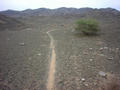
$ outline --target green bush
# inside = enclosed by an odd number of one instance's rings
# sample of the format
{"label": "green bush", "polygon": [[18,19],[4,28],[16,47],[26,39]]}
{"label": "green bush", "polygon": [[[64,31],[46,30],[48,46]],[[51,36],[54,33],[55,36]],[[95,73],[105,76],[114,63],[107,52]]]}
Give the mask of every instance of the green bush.
{"label": "green bush", "polygon": [[81,31],[83,34],[88,35],[93,35],[97,34],[97,33],[100,29],[99,30],[99,25],[97,21],[92,19],[81,19],[76,22],[76,27],[74,28],[78,31]]}

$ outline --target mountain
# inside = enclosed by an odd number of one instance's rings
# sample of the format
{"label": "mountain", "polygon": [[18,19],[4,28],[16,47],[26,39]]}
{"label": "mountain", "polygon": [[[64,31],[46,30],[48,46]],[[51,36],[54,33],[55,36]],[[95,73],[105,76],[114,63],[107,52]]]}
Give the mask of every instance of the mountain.
{"label": "mountain", "polygon": [[25,25],[21,22],[13,18],[0,14],[0,31],[5,29],[19,27],[23,26]]}
{"label": "mountain", "polygon": [[42,8],[31,10],[33,9],[27,9],[23,11],[16,11],[12,10],[2,11],[1,13],[8,16],[13,17],[28,16],[46,16],[55,15],[59,15],[74,14],[79,14],[88,12],[94,10],[91,8],[82,8],[78,9],[74,8],[68,8],[63,7],[56,9],[52,9]]}
{"label": "mountain", "polygon": [[59,15],[59,16],[64,15],[77,15],[82,14],[80,15],[84,14],[85,15],[89,14],[87,15],[91,14],[104,15],[102,16],[107,15],[105,16],[115,15],[120,16],[120,11],[116,10],[117,9],[107,8],[96,9],[88,8],[82,8],[78,9],[76,8],[72,8],[60,7],[62,8],[52,9],[45,8],[31,9],[27,9],[22,11],[18,11],[10,10],[0,12],[1,13],[4,15],[6,15],[12,17],[21,17],[36,16],[51,16],[56,15],[54,16]]}
{"label": "mountain", "polygon": [[22,15],[23,14],[19,11],[11,10],[8,10],[0,12],[1,14],[12,17],[18,17]]}

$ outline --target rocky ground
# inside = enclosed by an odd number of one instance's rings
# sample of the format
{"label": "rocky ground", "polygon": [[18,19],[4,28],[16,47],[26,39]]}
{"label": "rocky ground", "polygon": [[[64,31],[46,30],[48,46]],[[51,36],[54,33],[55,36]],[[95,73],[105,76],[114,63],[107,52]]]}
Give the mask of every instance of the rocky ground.
{"label": "rocky ground", "polygon": [[47,31],[54,30],[51,34],[53,37],[55,46],[56,56],[56,63],[55,84],[54,82],[56,90],[97,90],[95,89],[99,87],[99,82],[101,79],[106,77],[106,73],[119,74],[120,72],[120,62],[119,58],[120,54],[120,49],[119,51],[120,45],[119,41],[120,39],[119,34],[120,28],[119,23],[120,25],[120,20],[115,17],[111,18],[106,18],[90,16],[92,18],[96,18],[100,23],[101,30],[100,34],[101,35],[89,37],[91,36],[85,36],[81,34],[77,34],[74,30],[74,22],[80,18],[89,18],[89,16],[82,17],[78,15],[77,16],[71,15],[73,16],[47,16],[31,17],[21,20],[25,23],[30,27],[20,30],[17,30],[17,29],[13,31],[8,29],[9,30],[1,31],[0,34],[0,88],[3,90],[46,90],[46,85],[48,77],[49,65],[50,63],[49,58],[50,50],[49,52],[50,39],[46,33]]}

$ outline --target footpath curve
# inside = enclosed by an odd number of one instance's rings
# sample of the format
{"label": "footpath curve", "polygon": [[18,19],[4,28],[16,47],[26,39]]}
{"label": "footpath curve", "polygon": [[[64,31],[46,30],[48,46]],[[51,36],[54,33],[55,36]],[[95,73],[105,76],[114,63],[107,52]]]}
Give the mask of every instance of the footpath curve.
{"label": "footpath curve", "polygon": [[55,70],[56,64],[55,66],[56,58],[55,47],[54,40],[51,34],[49,33],[56,30],[52,30],[45,33],[49,34],[48,35],[50,39],[50,63],[48,75],[47,86],[47,90],[55,90],[54,82],[55,80],[54,81],[55,77]]}

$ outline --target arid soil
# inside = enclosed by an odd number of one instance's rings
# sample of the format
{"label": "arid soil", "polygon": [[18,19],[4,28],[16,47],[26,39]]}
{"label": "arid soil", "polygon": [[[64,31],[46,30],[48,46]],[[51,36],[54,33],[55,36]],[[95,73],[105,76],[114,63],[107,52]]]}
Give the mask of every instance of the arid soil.
{"label": "arid soil", "polygon": [[[107,17],[97,16],[99,17],[92,16],[88,16],[82,17],[78,15],[77,16],[71,15],[73,16],[41,16],[24,18],[22,21],[28,25],[29,27],[19,30],[10,30],[0,31],[0,89],[3,90],[98,90],[99,84],[102,80],[106,78],[107,73],[114,74],[120,74],[120,38],[119,34],[120,30],[120,19],[113,17]],[[96,36],[85,36],[82,34],[74,31],[74,22],[80,18],[93,18],[97,19],[100,23],[101,32]]]}

